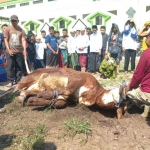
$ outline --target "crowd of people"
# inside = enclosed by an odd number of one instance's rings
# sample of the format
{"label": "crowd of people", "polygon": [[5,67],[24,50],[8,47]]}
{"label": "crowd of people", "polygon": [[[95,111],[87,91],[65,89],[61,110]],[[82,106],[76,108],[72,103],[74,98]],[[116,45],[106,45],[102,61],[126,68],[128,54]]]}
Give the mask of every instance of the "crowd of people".
{"label": "crowd of people", "polygon": [[[119,74],[120,66],[120,61],[122,60],[122,56],[123,50],[125,53],[124,70],[126,75],[128,73],[129,63],[131,57],[131,73],[133,73],[135,69],[135,63],[136,53],[140,48],[139,36],[142,37],[149,33],[150,27],[150,22],[146,23],[144,28],[140,34],[137,33],[136,27],[134,21],[131,19],[127,20],[124,27],[124,31],[121,33],[117,24],[113,23],[109,33],[107,35],[105,26],[101,26],[99,31],[98,27],[94,25],[90,28],[83,29],[77,30],[72,29],[69,36],[67,28],[62,30],[62,35],[61,37],[59,31],[55,31],[54,27],[52,26],[49,27],[49,35],[43,30],[40,35],[36,35],[33,31],[30,31],[26,34],[24,30],[18,25],[19,21],[18,17],[14,15],[10,17],[12,25],[8,26],[6,24],[2,25],[2,29],[3,33],[0,34],[0,44],[1,54],[7,69],[7,78],[9,82],[7,86],[12,86],[13,84],[18,82],[21,78],[27,74],[26,67],[24,60],[27,61],[30,72],[38,68],[62,67],[65,68],[67,67],[84,72],[88,72],[92,74],[99,74],[103,78],[115,78]],[[146,45],[143,37],[142,50],[147,49]],[[6,56],[6,62],[4,61]]]}

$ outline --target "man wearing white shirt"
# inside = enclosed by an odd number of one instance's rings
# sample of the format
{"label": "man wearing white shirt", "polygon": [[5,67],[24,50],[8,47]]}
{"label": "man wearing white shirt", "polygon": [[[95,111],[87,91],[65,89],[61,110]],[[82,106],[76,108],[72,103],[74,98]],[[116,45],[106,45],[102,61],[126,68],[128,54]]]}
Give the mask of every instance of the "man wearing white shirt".
{"label": "man wearing white shirt", "polygon": [[83,29],[79,32],[81,32],[80,36],[76,39],[77,52],[78,52],[79,63],[81,67],[81,71],[84,72],[85,72],[87,60],[87,56],[89,43],[89,37],[85,34],[85,30]]}
{"label": "man wearing white shirt", "polygon": [[36,45],[35,43],[36,51],[36,60],[35,69],[40,68],[45,68],[44,61],[43,63],[44,53],[44,49],[46,48],[46,44],[42,42],[40,37],[38,35],[36,38]]}
{"label": "man wearing white shirt", "polygon": [[102,43],[102,36],[101,34],[97,32],[97,27],[98,26],[94,25],[92,27],[93,32],[90,36],[90,61],[89,70],[93,73],[98,73],[98,70],[100,66],[100,62],[99,57],[101,55]]}
{"label": "man wearing white shirt", "polygon": [[[41,32],[41,42],[46,45],[45,41],[46,35],[46,33],[43,29]],[[44,50],[44,54],[43,59],[44,64],[46,67],[46,54],[47,46]]]}
{"label": "man wearing white shirt", "polygon": [[130,59],[131,57],[131,73],[133,73],[135,69],[135,62],[136,56],[136,52],[138,49],[137,36],[136,32],[135,23],[134,24],[133,20],[128,20],[125,25],[125,30],[123,32],[123,39],[122,43],[123,49],[125,52],[125,60],[124,69],[125,73],[128,73],[128,68]]}
{"label": "man wearing white shirt", "polygon": [[76,69],[76,67],[78,64],[78,55],[76,51],[76,39],[75,32],[76,31],[72,30],[70,32],[71,35],[68,39],[67,48],[68,46],[68,53],[71,58],[71,65],[73,69]]}

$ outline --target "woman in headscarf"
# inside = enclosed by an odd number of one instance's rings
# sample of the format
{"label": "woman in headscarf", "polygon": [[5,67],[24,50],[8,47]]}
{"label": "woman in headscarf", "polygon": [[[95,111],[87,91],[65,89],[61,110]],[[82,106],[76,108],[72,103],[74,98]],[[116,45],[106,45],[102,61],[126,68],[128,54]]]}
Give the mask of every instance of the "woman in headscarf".
{"label": "woman in headscarf", "polygon": [[148,48],[146,42],[146,37],[144,37],[150,33],[150,21],[147,21],[144,25],[144,27],[140,33],[139,35],[142,39],[142,42],[141,47],[142,51],[147,49]]}
{"label": "woman in headscarf", "polygon": [[136,56],[136,52],[138,49],[137,36],[138,38],[137,34],[136,27],[134,22],[133,19],[129,19],[125,24],[125,25],[124,29],[125,28],[123,32],[123,39],[122,46],[123,44],[123,49],[125,52],[125,57],[124,70],[127,75],[128,71],[128,70],[130,58],[131,56],[131,73],[133,73],[135,69],[135,62]]}
{"label": "woman in headscarf", "polygon": [[27,57],[29,62],[29,67],[30,71],[33,71],[34,70],[34,66],[36,54],[35,43],[34,44],[35,37],[33,33],[29,33],[27,36],[27,41],[26,39],[27,43],[26,42],[27,46],[27,49],[26,47],[27,52],[27,56],[29,57]]}
{"label": "woman in headscarf", "polygon": [[120,62],[122,59],[122,33],[120,32],[117,24],[113,23],[111,29],[109,36],[108,43],[108,52],[109,52],[111,57],[114,58],[117,64],[116,70],[118,75],[119,73],[120,66]]}
{"label": "woman in headscarf", "polygon": [[106,52],[105,57],[100,66],[99,71],[101,72],[101,76],[99,76],[105,79],[107,78],[112,79],[116,78],[116,67],[117,65],[115,60],[113,59],[115,58],[110,57],[108,53],[107,54]]}

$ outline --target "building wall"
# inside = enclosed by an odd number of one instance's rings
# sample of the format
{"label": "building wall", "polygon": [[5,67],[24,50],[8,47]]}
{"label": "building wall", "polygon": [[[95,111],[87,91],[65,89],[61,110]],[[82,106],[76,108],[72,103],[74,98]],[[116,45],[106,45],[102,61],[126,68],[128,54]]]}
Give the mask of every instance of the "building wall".
{"label": "building wall", "polygon": [[[36,31],[38,35],[40,31],[40,30],[45,29],[48,33],[48,27],[52,25],[57,29],[61,31],[62,29],[59,28],[59,21],[64,20],[65,20],[65,24],[67,29],[69,30],[73,28],[75,30],[85,28],[85,26],[90,27],[94,24],[95,24],[95,19],[93,18],[99,15],[103,17],[102,21],[102,25],[106,25],[106,28],[109,33],[109,31],[112,23],[114,23],[118,24],[121,31],[123,30],[125,22],[126,22],[129,16],[126,13],[129,9],[131,6],[135,11],[135,15],[134,13],[133,17],[136,23],[137,29],[140,29],[146,21],[150,20],[149,15],[150,17],[150,10],[148,10],[150,6],[149,0],[96,0],[98,1],[90,0],[60,0],[52,1],[48,2],[48,0],[43,0],[43,3],[35,4],[34,5],[32,0],[19,0],[14,4],[11,0],[11,5],[15,4],[15,8],[13,8],[7,9],[7,6],[10,6],[10,3],[4,2],[6,3],[0,3],[0,7],[4,7],[4,9],[0,10],[0,14],[4,16],[5,17],[9,17],[14,14],[18,15],[20,22],[20,26],[22,26],[26,30],[30,30],[30,24],[34,22],[35,33]],[[26,3],[24,2],[29,2],[29,6],[20,6],[20,3]],[[1,24],[3,23],[2,21]]]}

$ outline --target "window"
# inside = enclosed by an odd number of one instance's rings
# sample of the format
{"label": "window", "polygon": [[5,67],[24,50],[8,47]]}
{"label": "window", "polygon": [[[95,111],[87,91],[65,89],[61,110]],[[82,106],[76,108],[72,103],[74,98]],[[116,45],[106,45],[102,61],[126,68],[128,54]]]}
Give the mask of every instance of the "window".
{"label": "window", "polygon": [[6,9],[14,8],[17,6],[15,5],[11,5],[6,7],[8,8]]}
{"label": "window", "polygon": [[33,1],[33,4],[36,4],[43,3],[43,0],[36,0],[38,1]]}
{"label": "window", "polygon": [[29,2],[25,3],[21,3],[20,6],[25,6],[29,5]]}
{"label": "window", "polygon": [[5,7],[0,7],[0,10],[3,10],[4,8]]}
{"label": "window", "polygon": [[34,31],[34,24],[32,22],[30,25],[30,31]]}
{"label": "window", "polygon": [[65,21],[63,20],[62,19],[59,23],[59,27],[61,28],[65,28]]}
{"label": "window", "polygon": [[98,25],[102,25],[102,17],[101,16],[97,16],[95,19],[95,24]]}

